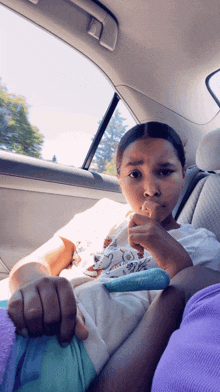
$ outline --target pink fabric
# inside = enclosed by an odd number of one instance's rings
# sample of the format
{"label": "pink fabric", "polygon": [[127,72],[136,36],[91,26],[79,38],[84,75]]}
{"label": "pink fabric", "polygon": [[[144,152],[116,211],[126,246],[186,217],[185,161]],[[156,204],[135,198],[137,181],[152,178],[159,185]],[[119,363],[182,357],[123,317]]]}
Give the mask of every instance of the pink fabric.
{"label": "pink fabric", "polygon": [[7,313],[7,309],[1,309],[0,307],[0,386],[3,382],[3,378],[4,374],[10,354],[16,338],[15,331],[15,327],[13,323],[9,317]]}

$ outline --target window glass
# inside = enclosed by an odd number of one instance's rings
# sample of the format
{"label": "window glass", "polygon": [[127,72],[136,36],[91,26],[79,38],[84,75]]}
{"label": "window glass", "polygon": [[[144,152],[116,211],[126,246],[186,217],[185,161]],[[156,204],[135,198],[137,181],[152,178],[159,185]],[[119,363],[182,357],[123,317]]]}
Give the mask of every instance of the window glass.
{"label": "window glass", "polygon": [[90,167],[91,171],[107,174],[115,176],[116,174],[116,167],[115,163],[116,153],[117,146],[122,136],[132,127],[137,123],[135,121],[122,101],[120,101],[113,115],[103,136],[97,150],[93,160]]}
{"label": "window glass", "polygon": [[[97,130],[99,122],[102,118],[113,96],[114,90],[100,71],[87,59],[62,41],[3,6],[0,6],[0,148],[5,150],[36,157],[62,164],[78,167],[82,165],[94,135]],[[123,109],[120,114],[124,117]]]}

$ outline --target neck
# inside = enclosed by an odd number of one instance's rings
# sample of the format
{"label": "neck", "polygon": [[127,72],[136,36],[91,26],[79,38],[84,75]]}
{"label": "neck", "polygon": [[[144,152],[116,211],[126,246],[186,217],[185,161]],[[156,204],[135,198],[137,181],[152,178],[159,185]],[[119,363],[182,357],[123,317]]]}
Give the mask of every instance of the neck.
{"label": "neck", "polygon": [[168,231],[172,229],[178,229],[180,226],[174,219],[171,213],[166,219],[165,217],[165,220],[161,222],[162,227]]}

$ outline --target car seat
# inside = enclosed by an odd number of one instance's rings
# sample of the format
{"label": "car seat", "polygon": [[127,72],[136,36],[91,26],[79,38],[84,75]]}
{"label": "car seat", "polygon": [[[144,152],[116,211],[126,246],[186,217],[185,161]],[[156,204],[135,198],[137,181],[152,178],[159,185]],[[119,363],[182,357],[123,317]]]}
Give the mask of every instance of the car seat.
{"label": "car seat", "polygon": [[191,223],[196,228],[203,227],[213,232],[220,242],[220,129],[209,133],[203,138],[198,147],[196,155],[196,164],[199,170],[204,171],[204,176],[197,181],[196,184],[178,216],[177,222],[180,224]]}

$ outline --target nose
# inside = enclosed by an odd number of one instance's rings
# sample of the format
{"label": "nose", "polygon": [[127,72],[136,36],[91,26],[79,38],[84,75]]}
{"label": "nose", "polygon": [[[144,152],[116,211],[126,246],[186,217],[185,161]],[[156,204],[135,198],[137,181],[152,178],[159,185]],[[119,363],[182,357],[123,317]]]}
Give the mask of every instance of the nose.
{"label": "nose", "polygon": [[144,184],[144,191],[143,193],[144,197],[152,197],[154,196],[159,197],[161,193],[159,187],[159,185],[157,179],[156,180],[154,176],[149,176],[146,180]]}

